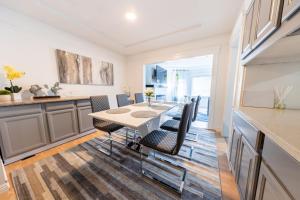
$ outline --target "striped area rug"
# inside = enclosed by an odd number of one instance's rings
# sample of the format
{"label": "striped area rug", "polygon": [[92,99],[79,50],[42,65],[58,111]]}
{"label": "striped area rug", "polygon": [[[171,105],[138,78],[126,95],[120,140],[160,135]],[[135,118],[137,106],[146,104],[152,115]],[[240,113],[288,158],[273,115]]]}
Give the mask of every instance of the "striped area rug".
{"label": "striped area rug", "polygon": [[[140,200],[147,199],[151,200],[160,199],[221,199],[221,192],[215,138],[214,132],[192,128],[191,127],[190,134],[186,137],[197,141],[186,140],[180,152],[180,156],[170,158],[163,155],[158,155],[178,163],[188,169],[188,171],[184,188],[183,193],[180,195],[165,185],[164,181],[175,183],[175,179],[180,173],[175,170],[166,171],[159,169],[154,170],[159,178],[162,182],[153,180],[141,175],[140,169],[139,154],[136,152],[126,148],[121,144],[117,142],[113,142],[113,153],[112,157],[108,157],[98,150],[99,144],[104,138],[96,138],[68,150],[42,160],[24,168],[13,171],[12,176],[14,186],[18,199],[98,199],[133,199]],[[144,166],[153,172],[154,165],[146,160]],[[114,140],[124,141],[121,131]],[[191,147],[193,147],[193,151],[191,152]],[[191,153],[192,157],[188,159]]]}

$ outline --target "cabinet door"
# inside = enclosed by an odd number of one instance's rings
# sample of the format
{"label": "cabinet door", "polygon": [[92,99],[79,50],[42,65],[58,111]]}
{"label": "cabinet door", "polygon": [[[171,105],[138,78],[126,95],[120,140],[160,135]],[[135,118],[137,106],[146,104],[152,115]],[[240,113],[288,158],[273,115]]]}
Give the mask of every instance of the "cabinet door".
{"label": "cabinet door", "polygon": [[229,160],[230,158],[230,164],[233,174],[236,175],[236,166],[238,158],[238,154],[240,143],[241,135],[238,130],[234,127],[233,130],[231,142],[230,155]]}
{"label": "cabinet door", "polygon": [[252,25],[254,9],[254,3],[253,1],[245,15],[245,20],[243,36],[242,49],[242,56],[243,58],[246,57],[251,50],[252,34]]}
{"label": "cabinet door", "polygon": [[289,18],[300,6],[300,0],[284,0],[283,8],[282,17],[282,21],[283,21]]}
{"label": "cabinet door", "polygon": [[283,4],[283,0],[256,0],[254,6],[256,7],[254,8],[253,21],[254,39],[252,47],[254,48],[260,44],[265,39],[273,33],[279,26],[281,21],[280,16],[281,18],[281,9]]}
{"label": "cabinet door", "polygon": [[76,111],[75,109],[65,109],[67,110],[62,110],[47,112],[47,116],[49,129],[51,142],[55,142],[74,135],[78,134],[78,127]]}
{"label": "cabinet door", "polygon": [[80,133],[82,133],[89,130],[94,129],[93,122],[93,118],[88,115],[88,114],[92,113],[91,105],[86,107],[78,107],[78,113],[79,127]]}
{"label": "cabinet door", "polygon": [[262,161],[260,169],[258,182],[255,200],[293,200],[293,199],[289,194],[285,188],[278,180],[264,163]]}
{"label": "cabinet door", "polygon": [[242,135],[241,142],[239,153],[240,153],[239,157],[237,178],[237,182],[242,198],[246,200],[249,200],[254,198],[255,188],[255,181],[257,173],[258,163],[258,154],[246,140]]}
{"label": "cabinet door", "polygon": [[42,113],[35,114],[25,115],[20,116],[3,118],[0,121],[0,125],[1,137],[3,148],[1,148],[3,156],[7,158],[29,151],[45,145],[47,144],[45,126]]}

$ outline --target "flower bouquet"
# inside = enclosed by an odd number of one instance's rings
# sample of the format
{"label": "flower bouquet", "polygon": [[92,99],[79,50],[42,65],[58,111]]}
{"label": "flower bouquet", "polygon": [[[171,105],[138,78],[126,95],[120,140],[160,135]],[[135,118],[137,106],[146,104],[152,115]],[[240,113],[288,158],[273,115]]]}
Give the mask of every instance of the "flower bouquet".
{"label": "flower bouquet", "polygon": [[156,96],[154,94],[154,90],[150,88],[148,88],[147,90],[146,88],[145,95],[148,101],[148,106],[151,106],[151,97],[152,97]]}
{"label": "flower bouquet", "polygon": [[8,79],[10,83],[10,87],[5,87],[5,89],[12,93],[11,94],[12,100],[20,100],[21,98],[20,92],[22,89],[23,88],[16,85],[13,84],[13,80],[23,77],[25,74],[24,72],[18,71],[13,68],[14,67],[8,66],[4,66],[3,68],[6,74],[6,78]]}

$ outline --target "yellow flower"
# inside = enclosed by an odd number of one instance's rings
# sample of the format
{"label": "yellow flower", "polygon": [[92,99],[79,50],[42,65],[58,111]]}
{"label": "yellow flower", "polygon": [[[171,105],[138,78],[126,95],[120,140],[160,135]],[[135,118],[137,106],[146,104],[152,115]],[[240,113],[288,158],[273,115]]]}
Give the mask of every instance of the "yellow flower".
{"label": "yellow flower", "polygon": [[6,77],[8,80],[12,80],[20,78],[23,76],[24,76],[25,73],[20,71],[15,70],[12,66],[4,66],[3,68],[6,73]]}

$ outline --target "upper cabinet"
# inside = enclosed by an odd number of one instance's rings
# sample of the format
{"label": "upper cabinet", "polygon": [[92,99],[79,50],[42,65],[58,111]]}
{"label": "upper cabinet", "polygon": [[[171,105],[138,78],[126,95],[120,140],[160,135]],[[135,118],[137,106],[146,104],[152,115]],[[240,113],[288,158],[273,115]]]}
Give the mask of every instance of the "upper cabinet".
{"label": "upper cabinet", "polygon": [[299,29],[300,25],[300,4],[300,0],[253,0],[250,4],[244,16],[243,38],[242,43],[242,65],[247,65],[253,61],[257,57],[268,49],[273,47],[276,42],[290,35]]}
{"label": "upper cabinet", "polygon": [[251,49],[252,31],[253,14],[254,12],[254,3],[253,1],[245,15],[245,19],[243,40],[242,47],[242,57],[243,57],[247,56],[249,52],[250,52],[252,48]]}
{"label": "upper cabinet", "polygon": [[254,4],[253,25],[254,32],[253,37],[253,42],[252,47],[254,48],[258,46],[261,42],[269,36],[280,26],[281,18],[281,13],[283,2],[282,0],[255,0]]}
{"label": "upper cabinet", "polygon": [[283,10],[282,15],[282,21],[283,21],[289,18],[300,6],[300,0],[284,0]]}

